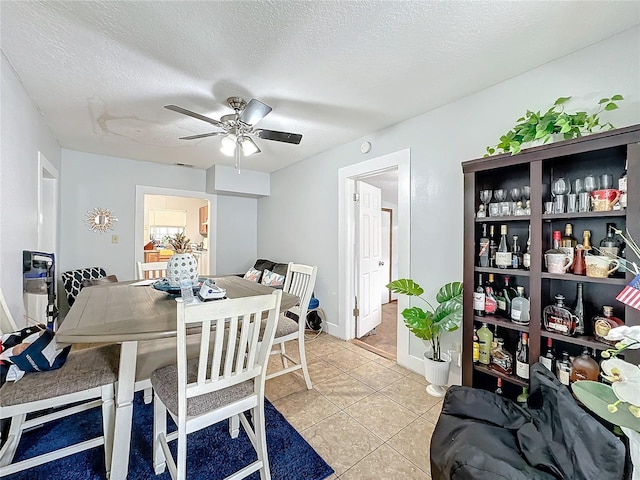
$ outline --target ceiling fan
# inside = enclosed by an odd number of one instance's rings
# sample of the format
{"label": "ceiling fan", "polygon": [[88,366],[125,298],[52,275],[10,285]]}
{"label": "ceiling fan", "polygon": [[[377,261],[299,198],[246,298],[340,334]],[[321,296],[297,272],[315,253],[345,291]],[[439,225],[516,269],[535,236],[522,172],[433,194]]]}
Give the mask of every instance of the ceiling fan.
{"label": "ceiling fan", "polygon": [[299,144],[302,138],[302,134],[297,134],[272,130],[254,128],[254,125],[272,111],[271,107],[255,99],[251,99],[248,103],[239,97],[228,97],[227,104],[236,112],[222,116],[219,121],[175,105],[165,105],[165,108],[209,123],[221,129],[221,131],[183,137],[179,138],[183,140],[190,140],[213,136],[223,135],[220,151],[227,156],[235,156],[235,167],[239,172],[239,163],[240,151],[245,156],[260,153],[260,150],[252,137],[257,137],[263,139],[295,144]]}

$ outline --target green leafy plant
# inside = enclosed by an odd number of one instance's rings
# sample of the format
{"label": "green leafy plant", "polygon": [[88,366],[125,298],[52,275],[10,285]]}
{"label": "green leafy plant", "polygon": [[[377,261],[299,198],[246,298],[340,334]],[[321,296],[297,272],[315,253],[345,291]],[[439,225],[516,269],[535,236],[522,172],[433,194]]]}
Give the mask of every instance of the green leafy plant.
{"label": "green leafy plant", "polygon": [[176,253],[185,253],[189,251],[190,238],[189,240],[184,233],[177,233],[174,237],[169,239],[169,244],[172,246]]}
{"label": "green leafy plant", "polygon": [[421,286],[411,279],[397,279],[386,285],[392,292],[409,296],[416,296],[426,303],[430,309],[426,311],[416,306],[404,309],[402,313],[405,323],[412,333],[421,339],[431,342],[434,361],[442,361],[440,347],[441,335],[445,332],[449,332],[457,330],[462,320],[462,300],[463,286],[461,282],[448,283],[441,287],[436,296],[438,304],[436,308],[422,295],[424,291]]}
{"label": "green leafy plant", "polygon": [[611,111],[618,108],[618,102],[624,99],[622,95],[617,94],[609,98],[603,98],[598,101],[596,113],[588,114],[584,112],[569,113],[565,111],[565,105],[572,97],[559,97],[550,108],[544,113],[527,110],[526,114],[517,120],[517,124],[499,139],[498,145],[486,147],[485,157],[498,153],[510,152],[513,156],[521,151],[522,145],[536,140],[547,143],[554,134],[562,134],[564,139],[575,138],[598,130],[615,128],[610,122],[601,124],[599,115],[604,111]]}

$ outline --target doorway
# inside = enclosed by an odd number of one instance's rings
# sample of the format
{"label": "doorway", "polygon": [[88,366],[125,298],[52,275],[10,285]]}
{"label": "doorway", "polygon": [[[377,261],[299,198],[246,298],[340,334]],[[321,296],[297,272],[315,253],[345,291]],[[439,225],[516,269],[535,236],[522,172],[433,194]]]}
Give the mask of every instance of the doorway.
{"label": "doorway", "polygon": [[[392,260],[397,270],[391,274],[396,278],[410,277],[410,204],[411,195],[410,178],[410,149],[399,151],[339,169],[339,214],[338,218],[339,250],[339,275],[338,284],[340,325],[342,328],[338,335],[347,340],[355,339],[356,324],[355,309],[357,302],[357,296],[355,282],[356,275],[355,260],[356,218],[354,204],[354,195],[356,191],[356,182],[360,180],[369,183],[375,177],[391,171],[397,171],[395,183],[397,194],[397,225],[394,238],[398,257]],[[397,363],[414,370],[420,369],[409,355],[410,334],[396,312],[408,306],[408,299],[400,297],[395,303],[395,312],[390,313],[395,321],[397,335],[396,344]]]}

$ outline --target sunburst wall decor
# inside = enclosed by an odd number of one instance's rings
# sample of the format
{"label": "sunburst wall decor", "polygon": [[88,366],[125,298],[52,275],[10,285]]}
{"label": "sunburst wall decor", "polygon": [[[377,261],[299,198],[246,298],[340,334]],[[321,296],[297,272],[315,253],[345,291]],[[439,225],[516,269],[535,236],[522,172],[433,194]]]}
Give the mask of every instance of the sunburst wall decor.
{"label": "sunburst wall decor", "polygon": [[113,230],[118,219],[110,210],[98,207],[87,211],[87,212],[85,221],[91,231],[103,233],[109,230]]}

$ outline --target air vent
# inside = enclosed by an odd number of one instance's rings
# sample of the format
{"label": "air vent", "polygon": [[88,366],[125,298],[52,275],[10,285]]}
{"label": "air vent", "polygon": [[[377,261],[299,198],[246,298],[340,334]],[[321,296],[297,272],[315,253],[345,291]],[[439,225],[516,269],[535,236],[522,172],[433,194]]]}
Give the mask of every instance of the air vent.
{"label": "air vent", "polygon": [[189,168],[194,168],[194,165],[182,163],[177,162],[173,164],[176,166],[179,166]]}

